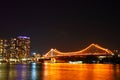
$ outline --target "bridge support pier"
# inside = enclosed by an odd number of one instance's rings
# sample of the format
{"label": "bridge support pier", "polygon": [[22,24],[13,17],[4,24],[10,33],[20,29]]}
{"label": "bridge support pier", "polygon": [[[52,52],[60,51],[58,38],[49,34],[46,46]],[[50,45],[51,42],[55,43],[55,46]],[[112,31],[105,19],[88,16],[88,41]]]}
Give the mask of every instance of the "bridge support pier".
{"label": "bridge support pier", "polygon": [[51,62],[54,63],[56,63],[56,59],[55,58],[51,58]]}

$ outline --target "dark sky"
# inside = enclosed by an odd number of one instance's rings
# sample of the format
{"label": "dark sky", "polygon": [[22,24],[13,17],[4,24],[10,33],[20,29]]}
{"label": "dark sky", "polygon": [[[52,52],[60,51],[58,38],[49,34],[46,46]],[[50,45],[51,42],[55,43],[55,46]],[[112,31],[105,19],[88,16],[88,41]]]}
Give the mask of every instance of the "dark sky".
{"label": "dark sky", "polygon": [[51,0],[31,1],[31,0],[24,2],[26,1],[17,0],[13,2],[11,0],[3,2],[0,2],[0,38],[7,38],[16,37],[20,35],[25,35],[31,37],[31,53],[34,52],[38,52],[42,54],[46,52],[52,48],[55,48],[59,50],[64,52],[69,51],[77,51],[82,49],[88,46],[89,44],[94,43],[98,44],[106,48],[112,49],[119,49],[120,51],[120,28],[119,30],[120,24],[120,15],[119,4],[118,2],[114,2],[111,0],[105,1],[107,0],[92,0],[84,1],[86,0],[81,1],[69,0],[57,0],[53,1]]}

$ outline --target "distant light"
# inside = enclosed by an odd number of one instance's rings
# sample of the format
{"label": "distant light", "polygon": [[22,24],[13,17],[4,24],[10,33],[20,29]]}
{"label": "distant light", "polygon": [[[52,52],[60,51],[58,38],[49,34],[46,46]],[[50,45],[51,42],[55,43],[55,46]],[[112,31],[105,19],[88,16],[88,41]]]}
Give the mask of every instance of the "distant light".
{"label": "distant light", "polygon": [[52,51],[55,49],[51,48],[51,52]]}
{"label": "distant light", "polygon": [[113,57],[115,54],[112,54]]}
{"label": "distant light", "polygon": [[120,54],[118,54],[118,57],[120,57]]}
{"label": "distant light", "polygon": [[28,59],[24,58],[21,60],[25,61]]}
{"label": "distant light", "polygon": [[35,53],[34,51],[33,55],[37,54]]}
{"label": "distant light", "polygon": [[70,64],[82,64],[84,62],[82,61],[69,61]]}
{"label": "distant light", "polygon": [[92,61],[94,63],[97,61]]}
{"label": "distant light", "polygon": [[21,38],[30,39],[30,37],[24,36],[18,36],[18,38]]}

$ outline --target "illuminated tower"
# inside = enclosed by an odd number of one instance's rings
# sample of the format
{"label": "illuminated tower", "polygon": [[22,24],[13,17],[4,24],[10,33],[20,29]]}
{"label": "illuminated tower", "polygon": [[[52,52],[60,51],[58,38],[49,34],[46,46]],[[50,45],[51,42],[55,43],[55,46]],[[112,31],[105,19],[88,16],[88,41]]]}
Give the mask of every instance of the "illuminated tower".
{"label": "illuminated tower", "polygon": [[17,46],[19,46],[18,49],[20,52],[21,54],[22,52],[22,58],[24,56],[25,57],[29,57],[30,55],[30,37],[24,36],[18,36],[17,40],[18,38],[18,42]]}
{"label": "illuminated tower", "polygon": [[8,49],[9,43],[8,45],[8,40],[2,39],[0,39],[0,59],[2,60],[8,58],[8,53],[9,53],[8,51],[9,47]]}
{"label": "illuminated tower", "polygon": [[16,58],[20,59],[29,57],[30,55],[30,37],[24,36],[19,36],[16,38],[12,38],[10,42],[10,58]]}
{"label": "illuminated tower", "polygon": [[54,55],[53,56],[54,50],[54,48],[53,50],[52,48],[50,52],[52,58]]}

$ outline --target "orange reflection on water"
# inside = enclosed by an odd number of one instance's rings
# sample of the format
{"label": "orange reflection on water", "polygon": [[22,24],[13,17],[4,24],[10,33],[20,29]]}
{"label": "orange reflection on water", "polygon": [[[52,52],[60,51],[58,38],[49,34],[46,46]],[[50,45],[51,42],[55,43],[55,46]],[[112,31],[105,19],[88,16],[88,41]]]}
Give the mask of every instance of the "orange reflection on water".
{"label": "orange reflection on water", "polygon": [[[111,64],[75,64],[61,63],[57,63],[53,64],[47,63],[49,64],[45,64],[44,69],[44,71],[43,80],[117,80],[115,76],[115,73],[118,74],[120,73],[120,72],[119,68],[116,69],[117,73],[115,72],[114,68],[115,67]],[[118,76],[118,80],[120,79],[120,76]]]}

